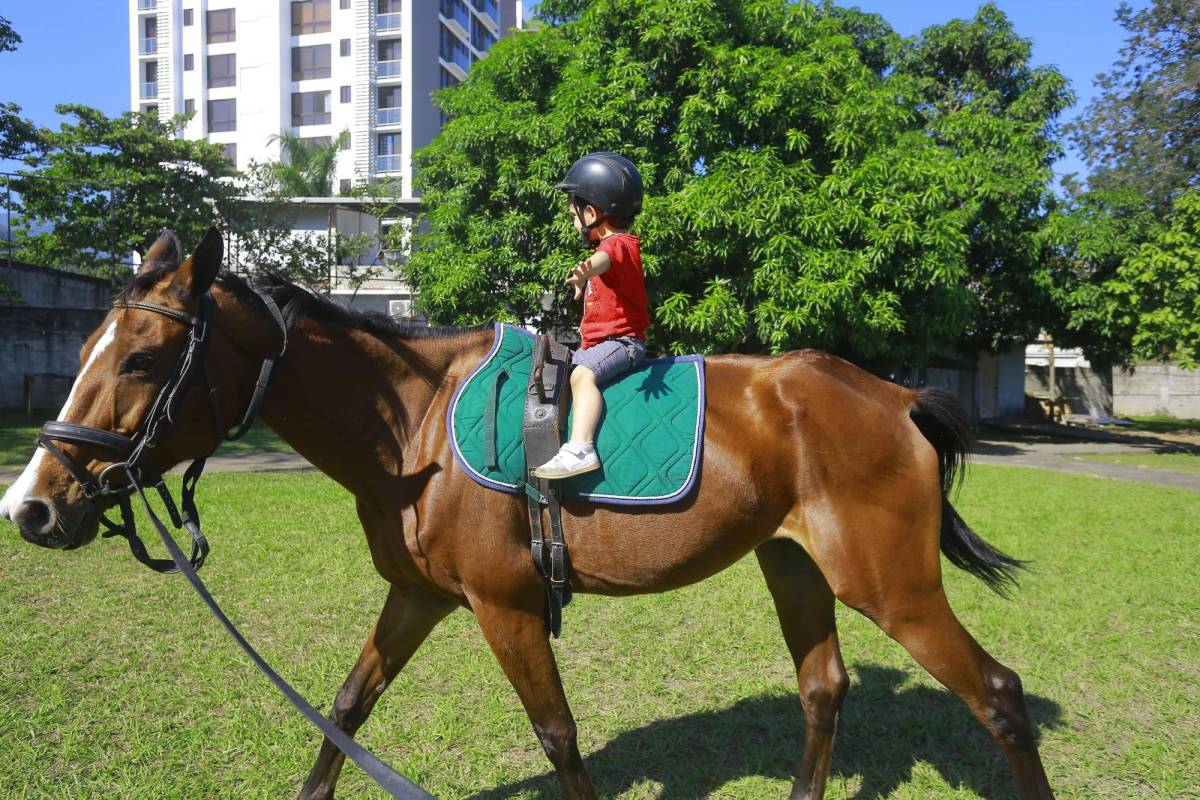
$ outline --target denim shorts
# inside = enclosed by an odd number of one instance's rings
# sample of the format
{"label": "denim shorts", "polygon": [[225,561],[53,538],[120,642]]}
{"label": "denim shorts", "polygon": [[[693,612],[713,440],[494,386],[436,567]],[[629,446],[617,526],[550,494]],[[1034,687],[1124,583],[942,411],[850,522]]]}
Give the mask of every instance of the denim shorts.
{"label": "denim shorts", "polygon": [[574,365],[586,367],[594,373],[597,385],[603,385],[636,368],[645,358],[645,341],[635,337],[615,337],[603,340],[590,348],[582,348],[573,352],[571,361]]}

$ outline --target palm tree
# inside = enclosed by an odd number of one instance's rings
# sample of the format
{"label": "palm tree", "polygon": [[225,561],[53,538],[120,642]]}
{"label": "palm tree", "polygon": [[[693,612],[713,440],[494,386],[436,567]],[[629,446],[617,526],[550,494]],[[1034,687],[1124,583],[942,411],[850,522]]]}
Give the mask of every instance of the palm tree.
{"label": "palm tree", "polygon": [[280,134],[272,136],[269,141],[280,143],[281,161],[271,165],[271,172],[278,182],[281,189],[285,194],[295,197],[322,197],[331,194],[332,185],[338,153],[349,137],[349,131],[344,131],[328,143],[303,139],[291,131],[281,130]]}

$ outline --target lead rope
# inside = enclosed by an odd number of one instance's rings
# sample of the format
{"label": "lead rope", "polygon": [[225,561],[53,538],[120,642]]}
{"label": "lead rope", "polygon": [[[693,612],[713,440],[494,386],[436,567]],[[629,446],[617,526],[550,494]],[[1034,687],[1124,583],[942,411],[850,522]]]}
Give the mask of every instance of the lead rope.
{"label": "lead rope", "polygon": [[[133,470],[127,470],[128,479],[143,503],[150,520],[157,530],[177,570],[184,575],[205,604],[260,670],[285,697],[340,750],[390,794],[396,800],[433,800],[434,796],[404,777],[376,756],[359,745],[314,708],[279,675],[270,666],[245,638],[217,604],[167,529],[154,512]],[[184,523],[193,537],[200,535],[197,523],[186,518]]]}

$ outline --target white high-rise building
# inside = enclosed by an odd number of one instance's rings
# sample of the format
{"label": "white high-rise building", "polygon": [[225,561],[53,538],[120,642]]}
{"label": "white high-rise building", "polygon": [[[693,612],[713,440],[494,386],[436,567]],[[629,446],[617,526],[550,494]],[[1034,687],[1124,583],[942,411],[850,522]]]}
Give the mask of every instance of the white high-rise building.
{"label": "white high-rise building", "polygon": [[251,161],[279,160],[279,145],[271,139],[285,129],[303,138],[333,139],[346,130],[350,138],[338,162],[333,193],[382,176],[402,177],[403,196],[412,196],[412,153],[432,141],[443,121],[429,94],[439,88],[457,83],[498,38],[523,25],[522,0],[130,0],[131,109],[156,110],[162,116],[195,111],[182,135],[222,144],[241,170]]}

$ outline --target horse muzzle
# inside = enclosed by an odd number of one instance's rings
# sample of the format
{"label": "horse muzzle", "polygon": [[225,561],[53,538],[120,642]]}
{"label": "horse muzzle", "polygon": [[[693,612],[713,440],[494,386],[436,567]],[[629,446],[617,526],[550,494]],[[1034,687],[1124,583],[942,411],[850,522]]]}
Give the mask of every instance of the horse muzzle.
{"label": "horse muzzle", "polygon": [[33,544],[51,549],[70,550],[83,546],[94,539],[98,532],[99,510],[86,503],[85,507],[75,513],[60,511],[53,502],[41,497],[30,497],[18,501],[13,507],[4,509],[1,515],[14,523],[23,539]]}

